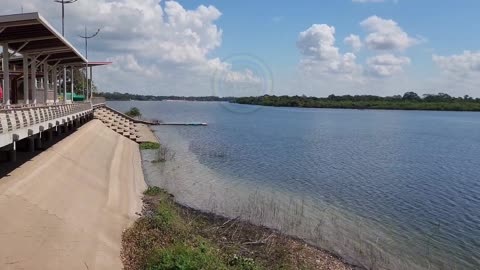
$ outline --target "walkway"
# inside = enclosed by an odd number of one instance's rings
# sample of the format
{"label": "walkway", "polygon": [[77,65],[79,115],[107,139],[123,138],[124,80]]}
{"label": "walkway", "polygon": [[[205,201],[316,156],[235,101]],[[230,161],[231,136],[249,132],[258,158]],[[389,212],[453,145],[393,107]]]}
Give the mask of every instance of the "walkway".
{"label": "walkway", "polygon": [[141,211],[141,192],[146,188],[142,171],[138,144],[114,132],[97,120],[93,120],[71,135],[12,172],[10,176],[0,179],[0,247],[0,269],[122,269],[120,255],[122,231],[130,225],[136,217],[135,213]]}

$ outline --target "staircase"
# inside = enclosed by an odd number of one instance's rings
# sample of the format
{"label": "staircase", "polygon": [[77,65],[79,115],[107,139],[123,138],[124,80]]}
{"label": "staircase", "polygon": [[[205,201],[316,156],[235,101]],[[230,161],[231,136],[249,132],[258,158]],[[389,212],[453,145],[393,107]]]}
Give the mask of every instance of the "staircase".
{"label": "staircase", "polygon": [[104,123],[108,127],[114,131],[136,142],[138,138],[140,138],[138,126],[132,120],[105,107],[99,107],[94,110],[94,118],[98,119]]}

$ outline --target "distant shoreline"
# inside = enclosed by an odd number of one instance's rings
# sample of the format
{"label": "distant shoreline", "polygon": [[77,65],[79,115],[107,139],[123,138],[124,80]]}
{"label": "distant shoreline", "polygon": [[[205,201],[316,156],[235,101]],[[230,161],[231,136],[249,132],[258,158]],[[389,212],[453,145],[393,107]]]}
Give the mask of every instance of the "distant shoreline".
{"label": "distant shoreline", "polygon": [[468,96],[462,97],[452,97],[446,94],[426,95],[421,99],[416,93],[408,92],[401,96],[383,97],[366,95],[360,96],[337,96],[331,95],[327,98],[323,98],[300,96],[271,96],[267,95],[258,97],[248,97],[236,98],[233,102],[238,104],[253,105],[276,107],[317,108],[340,109],[375,110],[410,110],[433,111],[465,111],[476,112],[480,111],[480,99],[474,99]]}
{"label": "distant shoreline", "polygon": [[383,97],[370,95],[357,95],[353,96],[349,95],[338,96],[332,95],[325,97],[289,96],[281,96],[269,95],[245,97],[228,97],[206,96],[160,96],[119,93],[98,93],[97,95],[104,98],[108,101],[145,101],[190,102],[194,101],[199,102],[228,102],[238,104],[277,107],[312,108],[343,109],[372,110],[406,110],[435,111],[455,111],[480,112],[480,98],[473,98],[467,95],[463,97],[453,97],[447,94],[442,93],[436,94],[426,94],[421,97],[413,92],[408,92],[403,95],[399,95]]}

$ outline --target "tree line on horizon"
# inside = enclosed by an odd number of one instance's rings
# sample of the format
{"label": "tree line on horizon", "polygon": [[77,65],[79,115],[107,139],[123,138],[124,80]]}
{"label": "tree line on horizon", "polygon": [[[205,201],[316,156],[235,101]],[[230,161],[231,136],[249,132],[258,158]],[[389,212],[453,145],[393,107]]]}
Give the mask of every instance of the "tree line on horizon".
{"label": "tree line on horizon", "polygon": [[102,92],[94,94],[99,97],[103,97],[109,101],[128,101],[132,100],[139,101],[154,101],[175,100],[198,101],[231,101],[235,99],[231,97],[204,96],[173,96],[175,95],[168,96],[164,96],[146,95],[125,93],[113,92]]}
{"label": "tree line on horizon", "polygon": [[425,94],[421,97],[416,92],[407,92],[404,94],[384,97],[372,95],[347,95],[337,96],[333,94],[325,98],[301,96],[282,96],[268,95],[253,97],[246,97],[236,98],[233,102],[241,104],[246,104],[267,106],[290,107],[321,108],[338,108],[361,109],[387,109],[410,110],[435,110],[458,111],[480,111],[480,98],[473,98],[467,95],[460,97],[453,97],[445,93],[431,94]]}
{"label": "tree line on horizon", "polygon": [[339,96],[332,94],[327,97],[300,96],[296,95],[295,96],[281,95],[283,96],[270,95],[243,97],[192,96],[163,96],[147,95],[112,92],[102,92],[95,95],[103,97],[110,101],[127,101],[131,100],[142,101],[187,100],[185,101],[222,101],[235,103],[267,106],[290,107],[321,108],[339,108],[362,109],[388,109],[411,110],[436,110],[459,111],[480,111],[480,98],[474,98],[467,95],[460,97],[454,97],[445,93],[431,94],[425,94],[421,96],[414,92],[410,91],[401,95],[387,96],[385,97],[373,95],[343,95]]}

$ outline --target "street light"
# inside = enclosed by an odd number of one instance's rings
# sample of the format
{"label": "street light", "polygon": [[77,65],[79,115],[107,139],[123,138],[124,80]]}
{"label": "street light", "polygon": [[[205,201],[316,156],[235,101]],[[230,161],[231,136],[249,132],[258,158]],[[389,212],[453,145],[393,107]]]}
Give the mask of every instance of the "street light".
{"label": "street light", "polygon": [[99,28],[96,32],[96,33],[93,34],[89,36],[87,34],[87,28],[85,25],[85,32],[84,36],[80,35],[78,36],[80,37],[84,39],[85,39],[85,52],[87,60],[88,60],[88,39],[94,38],[95,37],[99,34],[100,30]]}
{"label": "street light", "polygon": [[[76,2],[79,0],[54,0],[54,2],[63,4],[62,5],[62,36],[64,37],[64,28],[65,10],[65,4],[71,4]],[[66,103],[66,86],[64,83],[64,99],[64,103]],[[66,68],[64,65],[63,70],[64,80],[66,80]]]}
{"label": "street light", "polygon": [[[85,40],[85,56],[87,60],[86,67],[86,85],[87,95],[89,95],[89,91],[88,72],[88,40],[97,36],[100,32],[100,27],[94,34],[90,35],[87,35],[87,28],[85,25],[85,32],[84,36],[80,35],[78,36]],[[90,77],[92,77],[92,72],[90,67]],[[91,92],[89,96],[93,96]],[[89,90],[92,91],[92,89]],[[91,78],[90,79],[91,81]]]}
{"label": "street light", "polygon": [[63,4],[62,5],[62,36],[64,36],[64,24],[65,10],[64,6],[65,4],[69,4],[77,2],[79,0],[54,0],[54,2],[59,3]]}

